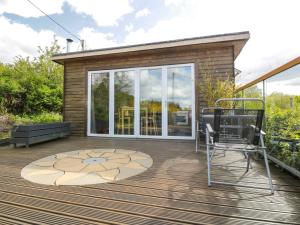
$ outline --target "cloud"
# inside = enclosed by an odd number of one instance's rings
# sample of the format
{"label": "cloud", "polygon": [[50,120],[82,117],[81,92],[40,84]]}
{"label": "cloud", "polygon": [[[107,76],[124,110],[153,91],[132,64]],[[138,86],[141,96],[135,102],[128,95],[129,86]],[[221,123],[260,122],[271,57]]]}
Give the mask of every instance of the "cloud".
{"label": "cloud", "polygon": [[190,23],[187,19],[183,18],[171,18],[171,19],[159,21],[156,25],[147,30],[143,28],[140,28],[136,30],[134,30],[127,35],[126,36],[124,42],[127,44],[135,44],[147,42],[152,42],[168,40],[194,36],[199,36],[201,35],[196,33],[194,28],[190,28],[190,26],[186,26],[186,24]]}
{"label": "cloud", "polygon": [[82,13],[90,16],[94,19],[98,26],[114,26],[118,24],[118,20],[120,20],[123,16],[132,12],[133,8],[128,0],[90,0],[86,1],[80,0],[66,0],[70,5],[74,11],[78,13]]}
{"label": "cloud", "polygon": [[165,0],[164,2],[166,6],[179,6],[184,4],[184,0]]}
{"label": "cloud", "polygon": [[150,13],[149,9],[147,8],[143,8],[145,9],[139,10],[140,11],[136,12],[135,17],[136,18],[144,17],[149,15]]}
{"label": "cloud", "polygon": [[191,37],[227,33],[249,30],[251,34],[251,38],[236,61],[235,66],[242,71],[242,77],[248,77],[248,79],[252,79],[262,73],[274,68],[299,55],[300,49],[300,29],[295,29],[298,25],[300,18],[299,10],[300,6],[300,1],[290,0],[277,0],[279,1],[267,0],[263,1],[257,0],[246,1],[234,0],[221,1],[217,0],[202,1],[196,0],[182,1],[184,0],[165,0],[165,6],[169,9],[173,16],[159,21],[152,27],[148,29],[142,28],[131,31],[125,38],[125,43],[130,44],[168,40]]}
{"label": "cloud", "polygon": [[[8,63],[12,62],[16,56],[30,57],[37,56],[37,47],[39,46],[43,47],[48,46],[53,42],[55,34],[53,31],[47,30],[36,31],[29,26],[24,24],[13,22],[0,14],[0,25],[1,29],[0,36],[0,62]],[[102,48],[116,46],[117,44],[113,39],[113,33],[105,33],[97,32],[94,28],[88,27],[84,27],[78,34],[81,38],[85,40],[89,49],[94,48]],[[13,0],[7,1],[0,0],[1,7],[0,8],[0,13],[7,12],[14,13],[26,17],[35,17],[42,16],[35,8],[29,5],[24,5],[22,0],[17,2]],[[105,3],[103,7],[97,7],[97,5],[93,6],[98,10],[97,13],[101,15],[104,19],[106,15],[101,11],[112,11],[113,16],[105,19],[101,22],[108,24],[117,22],[115,21],[120,18],[117,14],[118,11],[121,16],[122,7],[126,5],[128,1],[114,1],[115,5],[114,8],[110,2]],[[44,5],[47,9],[46,13],[60,13],[61,8],[58,6],[63,4],[63,1],[56,1],[57,4],[51,4],[55,1],[47,1]],[[71,46],[71,51],[76,51],[81,50],[79,42],[74,42]],[[55,36],[59,40],[59,44],[64,47],[66,46],[66,42],[64,38]],[[69,0],[75,7],[80,7],[80,3],[84,1],[73,1]],[[96,13],[96,11],[89,11],[89,7],[83,8],[82,11],[86,11],[88,14]],[[38,5],[42,5],[43,0],[38,2]],[[115,10],[114,11],[115,6],[122,6]],[[86,5],[92,6],[90,2]],[[108,10],[110,6],[112,10]],[[123,7],[123,13],[125,7]],[[55,9],[54,5],[57,6]],[[101,8],[101,10],[97,9]]]}
{"label": "cloud", "polygon": [[[63,13],[62,7],[66,1],[70,6],[76,13],[83,14],[90,16],[94,19],[98,26],[114,26],[118,24],[118,22],[123,16],[132,12],[133,8],[128,0],[112,0],[108,1],[104,0],[90,0],[86,1],[80,0],[38,0],[30,0],[48,14]],[[25,0],[0,0],[0,14],[7,13],[12,13],[24,17],[40,17],[44,15],[29,3]]]}
{"label": "cloud", "polygon": [[[16,56],[21,56],[25,57],[30,56],[37,56],[37,47],[39,46],[43,47],[48,46],[53,42],[55,34],[51,31],[47,30],[41,30],[39,33],[28,26],[24,25],[25,24],[14,23],[2,16],[0,16],[0,25],[1,29],[0,36],[0,62],[11,63]],[[59,42],[62,46],[64,43],[64,39],[56,36]]]}
{"label": "cloud", "polygon": [[132,31],[134,27],[132,23],[129,24],[125,26],[125,30],[128,32]]}
{"label": "cloud", "polygon": [[80,38],[85,40],[87,44],[87,49],[91,49],[104,48],[110,47],[117,46],[117,41],[116,43],[113,39],[114,35],[111,33],[107,33],[97,32],[94,28],[88,27],[84,27],[79,33]]}
{"label": "cloud", "polygon": [[[87,27],[82,29],[79,33],[80,37],[86,40],[89,48],[95,48],[110,47],[119,45],[151,42],[206,35],[234,32],[249,30],[251,34],[251,38],[236,61],[235,66],[242,71],[242,75],[238,82],[252,79],[278,66],[299,55],[300,49],[300,29],[296,29],[300,20],[299,10],[300,6],[300,1],[294,0],[251,0],[246,1],[234,0],[221,1],[217,0],[200,1],[196,0],[165,0],[164,5],[167,15],[164,19],[159,20],[151,27],[138,27],[130,22],[125,26],[126,33],[123,40],[121,36],[117,38],[110,33],[97,32],[97,28]],[[49,44],[53,40],[54,32],[47,30],[37,32],[28,26],[12,22],[1,15],[5,12],[12,13],[25,17],[38,17],[43,15],[37,10],[24,0],[0,0],[0,38],[1,60],[7,61],[17,55],[35,55],[37,45]],[[132,0],[91,0],[87,1],[77,0],[32,0],[49,14],[62,13],[62,5],[67,2],[75,12],[90,16],[96,21],[98,26],[115,26],[128,14],[134,12]],[[145,8],[132,15],[140,16],[149,14],[149,9]],[[78,42],[73,44],[74,50],[78,50]],[[62,46],[65,46],[65,42],[62,38]],[[117,40],[122,40],[118,44]]]}
{"label": "cloud", "polygon": [[[28,2],[24,0],[0,0],[0,14],[1,14],[5,13],[3,12],[15,14],[20,16],[28,18],[29,17],[37,17],[44,16],[44,14],[43,14],[35,8]],[[63,5],[64,0],[50,0],[52,1],[46,0],[42,0],[36,1],[38,0],[31,0],[33,3],[39,5],[37,6],[42,6],[45,8],[43,9],[47,14],[62,13],[63,13],[62,7]]]}

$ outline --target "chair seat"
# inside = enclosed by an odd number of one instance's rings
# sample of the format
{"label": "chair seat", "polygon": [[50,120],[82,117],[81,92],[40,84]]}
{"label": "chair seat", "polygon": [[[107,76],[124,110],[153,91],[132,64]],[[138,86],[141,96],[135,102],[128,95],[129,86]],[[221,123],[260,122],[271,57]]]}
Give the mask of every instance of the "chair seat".
{"label": "chair seat", "polygon": [[247,144],[248,140],[244,138],[234,137],[220,137],[220,138],[219,142],[223,143],[227,143],[240,144]]}
{"label": "chair seat", "polygon": [[257,150],[257,146],[243,143],[231,143],[221,142],[217,142],[219,143],[214,143],[214,147],[216,148],[234,151],[236,150],[241,151],[239,150],[250,151]]}

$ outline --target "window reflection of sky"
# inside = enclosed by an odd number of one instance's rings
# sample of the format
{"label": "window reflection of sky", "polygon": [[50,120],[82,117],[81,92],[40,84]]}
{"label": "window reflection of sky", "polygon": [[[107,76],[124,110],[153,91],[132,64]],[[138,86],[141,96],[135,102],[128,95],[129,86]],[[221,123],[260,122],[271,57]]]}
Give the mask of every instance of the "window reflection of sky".
{"label": "window reflection of sky", "polygon": [[115,83],[115,89],[119,89],[120,90],[115,90],[115,92],[120,91],[124,93],[126,93],[133,96],[134,94],[134,71],[118,71],[120,72],[115,72],[115,77],[114,75]]}
{"label": "window reflection of sky", "polygon": [[150,101],[156,101],[161,102],[162,94],[162,70],[160,69],[149,69],[145,70],[141,70],[140,77],[140,100],[143,101],[147,100]]}
{"label": "window reflection of sky", "polygon": [[94,85],[102,83],[104,81],[106,82],[109,77],[109,73],[92,73],[91,77],[92,79],[92,84]]}
{"label": "window reflection of sky", "polygon": [[293,95],[300,95],[300,64],[297,65],[276,75],[266,80],[266,94],[269,95],[275,92],[279,92],[284,94]]}
{"label": "window reflection of sky", "polygon": [[168,102],[171,103],[177,104],[183,109],[191,108],[192,102],[192,97],[191,99],[192,93],[191,85],[192,83],[191,74],[192,74],[190,66],[181,66],[183,67],[179,67],[169,68],[168,71]]}

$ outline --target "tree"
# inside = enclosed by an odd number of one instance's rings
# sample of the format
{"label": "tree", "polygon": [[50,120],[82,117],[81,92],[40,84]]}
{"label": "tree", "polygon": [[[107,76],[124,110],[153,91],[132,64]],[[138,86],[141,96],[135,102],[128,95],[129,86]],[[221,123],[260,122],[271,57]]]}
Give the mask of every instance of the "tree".
{"label": "tree", "polygon": [[0,64],[0,104],[3,111],[14,114],[37,114],[43,112],[62,112],[63,82],[63,67],[51,61],[51,56],[54,54],[59,52],[60,47],[55,40],[50,47],[42,48],[38,47],[39,56],[31,60],[29,58],[17,57],[13,64]]}

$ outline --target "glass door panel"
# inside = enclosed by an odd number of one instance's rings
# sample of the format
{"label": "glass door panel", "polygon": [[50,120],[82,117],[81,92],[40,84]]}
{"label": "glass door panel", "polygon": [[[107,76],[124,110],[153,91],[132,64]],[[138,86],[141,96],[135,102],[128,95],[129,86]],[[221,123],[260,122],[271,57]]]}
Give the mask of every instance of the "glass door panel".
{"label": "glass door panel", "polygon": [[140,135],[162,136],[162,69],[145,69],[140,71],[140,103],[139,107],[140,115]]}
{"label": "glass door panel", "polygon": [[192,136],[192,117],[193,91],[192,70],[191,66],[179,66],[177,67],[172,67],[167,69],[167,96],[168,118],[168,136]]}
{"label": "glass door panel", "polygon": [[101,73],[92,73],[91,76],[91,97],[90,108],[91,106],[90,115],[90,132],[94,134],[109,134],[109,74],[108,72],[105,72]]}
{"label": "glass door panel", "polygon": [[134,113],[135,109],[134,104],[134,97],[135,75],[135,71],[119,71],[114,73],[114,134],[119,135],[134,135]]}

